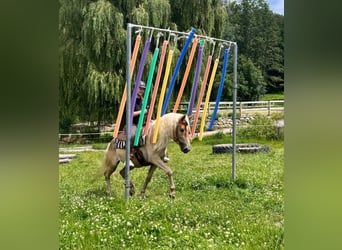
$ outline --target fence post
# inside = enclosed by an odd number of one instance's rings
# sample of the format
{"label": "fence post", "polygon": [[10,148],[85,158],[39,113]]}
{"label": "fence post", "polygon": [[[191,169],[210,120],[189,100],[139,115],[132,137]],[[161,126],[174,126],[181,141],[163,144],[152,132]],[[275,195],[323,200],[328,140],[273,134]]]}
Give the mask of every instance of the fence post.
{"label": "fence post", "polygon": [[207,107],[208,111],[207,114],[209,118],[210,116],[210,102],[208,102],[208,109]]}
{"label": "fence post", "polygon": [[271,102],[272,101],[268,100],[268,116],[270,116],[271,112]]}
{"label": "fence post", "polygon": [[242,115],[242,107],[243,105],[241,101],[240,102],[239,104],[240,108],[240,118]]}

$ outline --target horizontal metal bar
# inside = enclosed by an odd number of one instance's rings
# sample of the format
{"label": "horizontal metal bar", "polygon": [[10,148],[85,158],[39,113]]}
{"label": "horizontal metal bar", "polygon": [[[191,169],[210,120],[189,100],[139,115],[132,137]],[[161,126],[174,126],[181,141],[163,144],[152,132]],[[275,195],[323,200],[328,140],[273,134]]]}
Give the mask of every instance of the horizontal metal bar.
{"label": "horizontal metal bar", "polygon": [[[135,28],[146,29],[160,31],[164,32],[168,32],[181,35],[189,35],[189,33],[176,31],[174,30],[158,28],[147,26],[142,25],[130,24],[133,27],[131,28],[137,27]],[[208,39],[218,42],[225,42],[230,44],[228,45],[232,45],[236,46],[236,42],[234,42],[227,40],[219,39],[207,36],[201,35],[199,35],[195,34],[195,36],[199,38]]]}

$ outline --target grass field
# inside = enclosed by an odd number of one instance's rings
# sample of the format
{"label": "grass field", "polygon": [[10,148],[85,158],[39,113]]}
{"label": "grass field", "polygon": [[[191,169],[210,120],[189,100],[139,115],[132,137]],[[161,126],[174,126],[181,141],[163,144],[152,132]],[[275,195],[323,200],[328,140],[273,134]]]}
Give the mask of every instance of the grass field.
{"label": "grass field", "polygon": [[262,98],[261,96],[260,101],[276,100],[284,100],[284,94],[282,93],[280,94],[265,94]]}
{"label": "grass field", "polygon": [[169,166],[173,169],[177,195],[175,200],[169,199],[169,185],[167,176],[160,170],[156,171],[147,189],[147,199],[143,200],[139,199],[139,192],[147,173],[147,168],[131,170],[131,179],[136,184],[137,194],[126,203],[124,197],[124,181],[117,171],[112,177],[113,198],[107,197],[104,179],[99,171],[103,157],[103,152],[89,152],[77,153],[77,157],[67,164],[59,166],[60,210],[60,249],[284,249],[284,197],[283,188],[284,146],[282,141],[252,141],[270,146],[271,152],[254,154],[237,154],[237,179],[235,183],[231,183],[231,154],[212,154],[212,145],[226,143],[231,139],[226,135],[222,135],[207,137],[201,142],[196,139],[192,144],[192,151],[184,155],[174,143],[169,144]]}

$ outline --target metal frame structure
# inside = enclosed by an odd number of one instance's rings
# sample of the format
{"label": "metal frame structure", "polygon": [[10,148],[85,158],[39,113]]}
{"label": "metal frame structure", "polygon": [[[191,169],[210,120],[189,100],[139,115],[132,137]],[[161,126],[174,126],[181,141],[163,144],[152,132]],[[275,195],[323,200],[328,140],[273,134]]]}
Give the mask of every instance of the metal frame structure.
{"label": "metal frame structure", "polygon": [[[170,30],[171,29],[164,29],[127,23],[126,53],[126,81],[127,87],[126,110],[126,134],[129,135],[131,130],[130,118],[131,114],[131,83],[130,70],[132,38],[132,29],[135,28],[143,29],[147,29],[151,31],[169,32],[173,34],[181,35],[187,37],[189,33]],[[234,182],[236,178],[236,107],[237,85],[237,52],[238,48],[236,42],[229,41],[195,34],[196,37],[217,42],[225,43],[225,44],[230,46],[234,46],[233,80],[233,128],[232,132],[233,140],[232,169],[232,181]],[[130,188],[130,164],[129,166],[130,158],[130,139],[128,135],[126,138],[126,150],[125,173],[125,198],[127,202],[130,196],[129,192]]]}

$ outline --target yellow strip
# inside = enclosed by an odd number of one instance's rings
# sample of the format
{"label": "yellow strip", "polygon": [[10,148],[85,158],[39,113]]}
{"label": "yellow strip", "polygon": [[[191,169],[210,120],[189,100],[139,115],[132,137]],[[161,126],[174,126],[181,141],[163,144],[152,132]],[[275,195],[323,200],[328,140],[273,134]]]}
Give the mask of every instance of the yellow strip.
{"label": "yellow strip", "polygon": [[157,135],[158,135],[160,119],[162,108],[163,103],[166,90],[166,87],[168,79],[170,72],[171,64],[174,50],[170,50],[168,54],[168,58],[167,62],[166,69],[163,81],[161,92],[158,105],[157,115],[156,119],[156,123],[153,136],[153,144],[155,144],[157,140]]}
{"label": "yellow strip", "polygon": [[202,141],[204,127],[206,118],[207,108],[209,101],[210,96],[213,84],[215,76],[219,61],[220,60],[216,59],[214,65],[210,80],[207,93],[206,96],[204,108],[202,115],[201,122],[199,137],[199,140]]}

